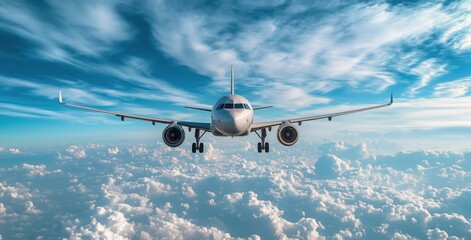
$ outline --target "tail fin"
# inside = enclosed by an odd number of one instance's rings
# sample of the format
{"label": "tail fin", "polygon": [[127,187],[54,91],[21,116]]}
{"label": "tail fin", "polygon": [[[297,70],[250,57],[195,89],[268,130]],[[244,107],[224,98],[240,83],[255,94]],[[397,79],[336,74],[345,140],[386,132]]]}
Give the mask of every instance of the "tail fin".
{"label": "tail fin", "polygon": [[234,78],[233,65],[231,65],[231,94],[234,95]]}

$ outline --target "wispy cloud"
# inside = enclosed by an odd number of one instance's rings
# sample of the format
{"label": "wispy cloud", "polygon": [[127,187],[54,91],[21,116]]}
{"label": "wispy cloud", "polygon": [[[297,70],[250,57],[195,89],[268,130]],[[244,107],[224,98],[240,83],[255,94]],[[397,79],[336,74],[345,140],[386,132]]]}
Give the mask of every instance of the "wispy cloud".
{"label": "wispy cloud", "polygon": [[[471,97],[464,97],[452,98],[444,97],[446,98],[418,99],[413,100],[403,99],[395,99],[395,103],[389,107],[377,110],[350,115],[347,117],[338,117],[333,119],[332,122],[324,121],[317,121],[309,124],[317,127],[310,130],[309,128],[305,129],[308,132],[325,134],[326,132],[339,131],[351,131],[383,133],[406,133],[410,131],[455,128],[463,127],[467,128],[471,127],[471,108],[468,106],[471,101]],[[336,105],[298,113],[301,116],[315,115],[348,110],[356,108],[365,107],[369,105]]]}
{"label": "wispy cloud", "polygon": [[107,55],[116,52],[120,49],[115,47],[117,43],[129,40],[134,36],[134,31],[118,11],[129,3],[121,1],[109,1],[93,3],[47,1],[45,11],[49,14],[43,14],[31,4],[26,1],[16,1],[3,4],[0,10],[0,28],[15,34],[32,43],[31,52],[26,53],[35,58],[41,58],[51,61],[58,61],[70,64],[85,72],[103,75],[134,84],[133,94],[129,94],[130,91],[118,91],[112,86],[105,90],[88,86],[79,90],[78,83],[69,82],[69,87],[74,89],[68,90],[61,86],[64,82],[55,85],[43,86],[32,81],[28,83],[10,80],[7,83],[35,89],[33,93],[42,96],[56,96],[59,89],[63,89],[65,93],[82,102],[92,102],[98,105],[112,105],[111,101],[106,103],[102,98],[99,102],[97,97],[83,89],[91,89],[97,92],[104,92],[116,98],[128,97],[169,102],[179,105],[202,105],[196,96],[184,90],[175,87],[163,80],[153,77],[149,70],[149,63],[142,58],[134,57],[126,57],[121,62],[113,63],[106,61],[96,61],[96,59],[105,59]]}
{"label": "wispy cloud", "polygon": [[[60,90],[72,100],[79,103],[90,104],[101,106],[111,106],[117,103],[113,102],[90,92],[75,87],[73,82],[72,82],[62,81],[62,86],[57,85],[57,86],[48,84],[40,83],[35,82],[21,79],[11,78],[4,77],[0,76],[2,83],[3,88],[7,87],[17,89],[26,89],[27,93],[29,93],[37,97],[41,97],[47,99],[57,99]],[[21,94],[23,90],[18,90],[17,93]]]}
{"label": "wispy cloud", "polygon": [[150,67],[148,63],[143,59],[135,57],[130,57],[121,64],[96,64],[98,65],[86,64],[82,67],[86,69],[91,69],[97,72],[111,76],[119,80],[131,83],[135,86],[133,91],[122,91],[114,89],[101,89],[93,88],[98,92],[103,92],[111,96],[122,98],[130,97],[140,99],[170,102],[180,106],[189,105],[203,107],[209,107],[206,105],[201,103],[197,95],[191,92],[173,86],[169,83],[156,77],[153,77],[149,69]]}
{"label": "wispy cloud", "polygon": [[[64,100],[68,102],[85,104],[89,106],[103,106],[114,111],[140,115],[174,119],[178,120],[183,119],[189,120],[196,118],[192,115],[174,111],[158,110],[154,108],[144,107],[135,104],[125,103],[126,104],[119,103],[119,99],[135,99],[161,101],[174,101],[188,104],[193,106],[208,107],[207,105],[195,103],[191,104],[189,99],[183,97],[161,96],[150,91],[144,90],[129,92],[110,89],[105,89],[82,84],[81,87],[88,90],[78,89],[74,81],[59,81],[62,85],[61,87],[20,79],[0,77],[3,89],[8,88],[13,89],[20,94],[23,91],[36,97],[57,101],[59,90],[62,90]],[[73,116],[68,114],[63,115],[65,111],[53,111],[33,106],[25,106],[26,101],[21,101],[21,103],[3,103],[0,106],[0,115],[13,116],[32,118],[40,118],[44,117],[53,119],[58,118],[62,119],[66,118],[74,121],[83,122],[82,114]],[[92,116],[89,120],[96,120],[93,114],[88,114],[87,117]],[[35,105],[32,101],[28,103]],[[110,97],[107,100],[104,96]]]}
{"label": "wispy cloud", "polygon": [[79,114],[69,111],[62,111],[56,110],[62,107],[58,104],[58,108],[53,110],[40,107],[32,106],[26,104],[8,103],[4,103],[0,102],[0,115],[14,117],[31,118],[35,119],[50,120],[58,120],[58,119],[81,123],[96,123],[117,124],[122,122],[114,121],[106,116],[93,113],[83,112]]}
{"label": "wispy cloud", "polygon": [[410,93],[413,95],[419,90],[427,86],[433,78],[441,75],[442,74],[446,73],[446,64],[443,64],[437,63],[437,59],[431,58],[433,59],[428,59],[420,63],[415,67],[410,70],[411,73],[416,75],[420,78],[418,82],[410,88]]}
{"label": "wispy cloud", "polygon": [[[251,10],[243,14],[239,10],[239,6],[233,6],[222,3],[218,8],[202,7],[195,4],[194,8],[183,8],[177,4],[157,4],[151,1],[148,14],[151,21],[153,34],[159,48],[196,72],[210,76],[217,82],[227,79],[227,71],[220,67],[235,64],[238,75],[243,78],[247,76],[257,77],[280,83],[301,84],[328,81],[336,84],[327,86],[328,91],[338,88],[346,87],[374,92],[381,92],[396,82],[397,72],[415,72],[420,78],[420,82],[411,90],[415,92],[426,86],[433,78],[445,72],[445,64],[439,64],[437,60],[415,59],[423,55],[421,50],[416,47],[436,34],[441,35],[454,21],[454,15],[463,13],[463,4],[453,3],[445,6],[439,3],[421,3],[414,5],[391,5],[383,2],[373,3],[355,3],[346,7],[340,4],[332,4],[326,7],[313,6],[287,7],[283,5],[273,8],[264,8],[271,14],[256,13]],[[431,73],[423,72],[428,66],[439,67]],[[304,90],[298,96],[310,95],[317,93]],[[325,7],[336,14],[321,14]],[[405,59],[398,65],[402,56],[411,56],[410,63]],[[272,93],[274,101],[283,97]],[[318,91],[326,93],[320,86]],[[199,14],[206,11],[212,14]],[[256,10],[264,7],[257,5]],[[416,61],[422,62],[418,67]]]}
{"label": "wispy cloud", "polygon": [[[98,56],[108,51],[113,51],[113,46],[117,42],[129,39],[133,34],[131,29],[118,13],[119,1],[88,2],[60,1],[46,1],[46,8],[42,11],[36,9],[34,4],[28,3],[28,1],[13,1],[3,3],[0,9],[0,28],[10,31],[35,44],[35,53],[30,53],[32,56],[54,61],[60,61],[73,63],[76,56]],[[42,14],[44,12],[49,14]]]}
{"label": "wispy cloud", "polygon": [[470,92],[471,88],[471,77],[466,77],[458,80],[441,83],[436,85],[434,91],[435,89],[434,96],[437,97],[460,97],[464,96]]}
{"label": "wispy cloud", "polygon": [[440,41],[450,46],[454,49],[458,51],[469,51],[471,48],[471,3],[468,1],[459,1],[455,4],[451,5],[450,9],[452,16],[448,29],[444,33],[441,38]]}

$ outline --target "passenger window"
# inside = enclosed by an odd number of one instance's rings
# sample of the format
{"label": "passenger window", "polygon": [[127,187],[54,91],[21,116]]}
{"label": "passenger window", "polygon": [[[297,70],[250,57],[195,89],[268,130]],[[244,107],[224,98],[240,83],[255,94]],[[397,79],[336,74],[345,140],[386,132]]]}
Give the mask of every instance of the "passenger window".
{"label": "passenger window", "polygon": [[239,104],[235,104],[235,108],[238,109],[243,109],[244,107],[242,103],[237,103]]}
{"label": "passenger window", "polygon": [[230,103],[226,103],[225,105],[224,103],[224,108],[227,109],[233,109],[234,107],[234,105]]}

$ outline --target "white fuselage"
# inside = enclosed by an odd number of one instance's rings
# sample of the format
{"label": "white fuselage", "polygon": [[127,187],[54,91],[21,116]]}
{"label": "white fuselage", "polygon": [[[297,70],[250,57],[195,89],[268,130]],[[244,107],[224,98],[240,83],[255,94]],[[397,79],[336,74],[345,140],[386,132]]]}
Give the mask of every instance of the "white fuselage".
{"label": "white fuselage", "polygon": [[242,96],[233,94],[229,94],[219,99],[213,107],[211,113],[211,132],[216,136],[244,136],[249,134],[253,123],[254,112],[252,107],[248,100]]}

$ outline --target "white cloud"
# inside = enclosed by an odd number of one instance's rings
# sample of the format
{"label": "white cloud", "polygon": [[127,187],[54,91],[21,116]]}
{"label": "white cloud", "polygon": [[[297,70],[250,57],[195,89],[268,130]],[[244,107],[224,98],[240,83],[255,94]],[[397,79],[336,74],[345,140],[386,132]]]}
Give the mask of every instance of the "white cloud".
{"label": "white cloud", "polygon": [[4,214],[6,212],[6,208],[5,208],[3,203],[0,203],[0,216]]}
{"label": "white cloud", "polygon": [[79,159],[84,158],[87,156],[84,148],[76,145],[70,145],[66,150],[66,152],[70,154],[74,157]]}
{"label": "white cloud", "polygon": [[[223,2],[219,9],[204,8],[200,11],[208,11],[212,14],[198,14],[179,5],[150,2],[149,13],[154,37],[160,49],[195,71],[213,78],[218,86],[220,81],[226,81],[228,73],[223,66],[235,65],[241,83],[255,86],[254,92],[262,92],[269,102],[284,103],[294,97],[310,99],[313,103],[328,102],[328,99],[313,99],[316,92],[327,92],[346,86],[374,92],[383,92],[387,87],[395,84],[393,66],[400,67],[402,72],[413,73],[419,76],[420,80],[410,91],[415,92],[429,84],[432,79],[444,73],[447,64],[441,63],[436,59],[423,59],[422,51],[415,47],[435,34],[439,35],[455,22],[455,16],[464,13],[465,7],[455,7],[460,4],[443,5],[439,3],[423,3],[412,6],[392,5],[385,3],[368,4],[360,2],[343,8],[341,2],[328,5],[310,4],[297,7],[296,11],[292,8],[280,8],[274,14],[258,19],[247,18],[244,22],[240,21],[239,13]],[[287,82],[299,92],[287,95],[281,94],[274,88],[267,88],[266,83],[282,84]],[[326,8],[335,13],[330,15],[308,14],[309,11]],[[406,54],[421,62],[417,65],[407,61],[398,62],[397,58],[403,59]],[[250,80],[260,82],[260,84],[242,80],[248,76],[257,77]],[[305,12],[301,22],[298,17],[300,12]],[[182,31],[171,31],[171,29],[182,29]],[[228,29],[229,25],[235,29]],[[457,32],[464,32],[461,28]],[[287,107],[285,103],[280,107]],[[327,79],[329,84],[324,84]]]}
{"label": "white cloud", "polygon": [[345,171],[349,170],[349,166],[346,162],[334,155],[329,154],[322,157],[316,161],[315,165],[315,169],[316,177],[320,178],[321,179],[331,179],[336,178],[342,175]]}
{"label": "white cloud", "polygon": [[[407,133],[412,131],[444,129],[449,128],[467,128],[471,126],[471,108],[469,108],[469,104],[471,97],[467,97],[447,98],[433,98],[429,99],[419,98],[413,100],[409,100],[402,98],[396,98],[394,104],[386,108],[350,115],[346,117],[342,116],[333,119],[331,122],[324,120],[303,123],[302,127],[305,135],[326,137],[327,136],[332,136],[337,133],[341,133],[341,137],[345,137],[346,133],[351,132],[363,132],[383,134],[388,134]],[[320,108],[314,110],[298,112],[295,116],[310,116],[343,111],[370,106],[365,104],[365,105],[336,105]],[[432,139],[422,139],[421,141],[429,143],[438,146],[438,142],[433,143]],[[280,116],[282,120],[288,116]]]}
{"label": "white cloud", "polygon": [[41,212],[40,210],[36,209],[36,208],[33,203],[32,201],[28,201],[25,203],[26,213],[33,214],[40,214]]}
{"label": "white cloud", "polygon": [[452,81],[450,81],[442,83],[436,85],[434,89],[434,96],[437,97],[443,98],[444,97],[460,97],[464,96],[468,93],[470,92],[471,86],[471,77],[464,77],[464,78]]}
{"label": "white cloud", "polygon": [[448,238],[448,234],[444,231],[438,228],[434,228],[436,229],[428,229],[427,231],[427,235],[429,239],[435,239],[446,240]]}
{"label": "white cloud", "polygon": [[15,148],[9,148],[8,151],[9,153],[14,154],[20,154],[21,152],[19,149]]}
{"label": "white cloud", "polygon": [[171,193],[171,186],[167,184],[164,184],[160,182],[148,178],[144,178],[144,182],[148,184],[147,185],[146,190],[148,194],[155,195],[153,194],[159,195],[164,194],[162,195],[167,195]]}
{"label": "white cloud", "polygon": [[420,79],[418,83],[410,89],[411,94],[414,95],[418,90],[427,86],[433,78],[445,73],[446,73],[446,64],[441,64],[437,63],[437,59],[428,59],[424,61],[423,61],[411,70],[411,74],[412,73],[420,77]]}
{"label": "white cloud", "polygon": [[471,18],[469,14],[471,10],[471,4],[466,1],[459,1],[452,4],[451,5],[450,9],[456,11],[451,13],[452,17],[451,21],[447,29],[442,36],[440,40],[442,42],[449,45],[454,49],[460,51],[468,51],[471,47]]}
{"label": "white cloud", "polygon": [[62,86],[56,86],[45,84],[39,83],[32,81],[25,80],[13,78],[9,78],[0,76],[0,78],[4,84],[4,87],[15,88],[27,88],[32,94],[48,99],[58,99],[59,90],[63,90],[64,101],[68,98],[73,101],[80,103],[90,104],[102,106],[110,106],[116,104],[111,101],[104,99],[90,92],[77,88],[75,88],[69,83]]}
{"label": "white cloud", "polygon": [[223,156],[223,151],[215,148],[212,144],[213,143],[207,143],[205,147],[204,159],[208,161],[208,160],[217,161],[223,160],[224,154]]}
{"label": "white cloud", "polygon": [[115,155],[119,153],[119,148],[117,147],[113,148],[108,148],[108,153],[111,154]]}
{"label": "white cloud", "polygon": [[25,163],[23,165],[23,169],[27,170],[29,171],[28,175],[31,176],[37,175],[42,176],[44,176],[46,173],[46,166],[44,165],[33,165]]}
{"label": "white cloud", "polygon": [[75,55],[98,56],[102,53],[113,50],[113,43],[120,41],[129,39],[132,35],[131,30],[121,17],[117,12],[117,8],[120,3],[117,1],[109,1],[89,4],[72,2],[66,2],[48,1],[48,6],[55,17],[55,21],[47,18],[35,11],[33,6],[21,1],[5,3],[0,11],[0,16],[3,20],[0,26],[0,28],[6,29],[37,45],[39,48],[34,48],[39,57],[54,61],[61,61],[73,63]]}
{"label": "white cloud", "polygon": [[178,217],[176,214],[157,208],[154,216],[149,217],[150,220],[148,232],[150,234],[155,238],[162,239],[190,239],[188,238],[197,239],[227,239],[231,238],[231,235],[214,227],[204,227],[196,225],[192,223],[188,220],[183,218]]}
{"label": "white cloud", "polygon": [[[373,238],[377,239],[406,238],[423,239],[432,236],[467,238],[471,225],[467,217],[470,192],[467,159],[469,153],[432,151],[398,152],[387,155],[378,155],[376,149],[368,143],[326,142],[322,144],[299,143],[301,148],[284,148],[268,155],[241,151],[247,141],[237,139],[233,142],[218,142],[218,147],[224,150],[224,161],[205,161],[203,155],[187,155],[181,151],[169,150],[162,144],[95,145],[71,146],[58,152],[75,158],[74,153],[85,151],[88,155],[79,161],[43,161],[40,166],[25,162],[0,170],[0,202],[5,210],[0,215],[0,230],[5,239],[25,230],[11,227],[21,219],[32,234],[52,238],[101,238],[105,239],[146,238],[154,239],[169,238],[175,239],[202,238],[248,238],[252,239],[277,238]],[[319,179],[320,173],[330,173],[340,178]],[[64,226],[63,231],[47,232],[51,225]],[[107,151],[117,147],[121,150],[118,156]],[[33,170],[48,175],[34,174],[35,182],[29,175]],[[50,155],[42,154],[37,159],[48,159]],[[96,161],[113,157],[114,161]],[[322,159],[327,159],[326,167],[322,167]],[[51,171],[47,169],[58,169],[64,172]],[[61,201],[65,198],[73,201]]]}

